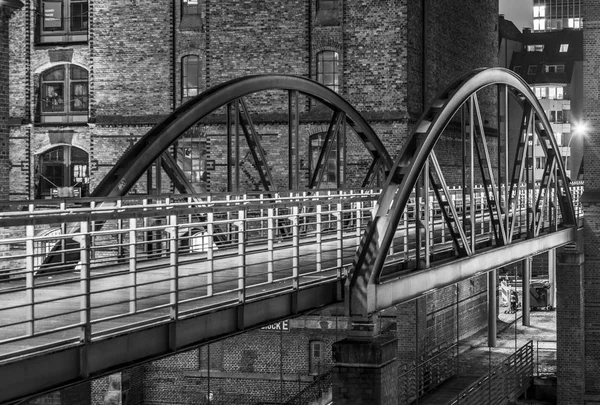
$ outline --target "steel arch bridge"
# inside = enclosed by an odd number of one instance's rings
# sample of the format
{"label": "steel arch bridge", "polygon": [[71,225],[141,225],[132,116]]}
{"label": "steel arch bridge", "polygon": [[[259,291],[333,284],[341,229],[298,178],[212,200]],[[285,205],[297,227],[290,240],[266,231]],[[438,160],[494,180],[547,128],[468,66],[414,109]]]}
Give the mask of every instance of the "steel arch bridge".
{"label": "steel arch bridge", "polygon": [[[350,317],[360,324],[381,310],[483,272],[487,272],[573,241],[578,223],[560,152],[547,118],[527,84],[508,69],[478,69],[459,78],[440,93],[419,120],[394,161],[368,122],[344,99],[324,86],[304,78],[276,75],[254,76],[237,79],[210,89],[179,108],[128,150],[93,192],[96,207],[38,213],[33,203],[26,212],[1,212],[0,223],[4,226],[24,226],[27,249],[23,289],[0,290],[0,298],[21,292],[30,300],[34,290],[34,226],[67,221],[78,224],[70,237],[78,242],[76,264],[81,267],[81,278],[72,282],[81,287],[72,297],[81,307],[68,310],[81,315],[75,323],[59,327],[57,331],[72,327],[81,332],[76,341],[31,348],[0,359],[0,373],[6,376],[0,402],[13,401],[167,355],[345,299]],[[195,217],[209,229],[209,240],[217,242],[215,214],[220,206],[213,200],[203,200],[169,151],[187,130],[212,112],[226,109],[228,138],[243,133],[265,195],[271,199],[260,210],[269,212],[266,256],[272,254],[273,228],[272,209],[283,200],[246,100],[258,92],[283,91],[287,107],[289,146],[288,184],[290,190],[299,185],[294,141],[300,136],[300,94],[322,103],[329,111],[326,135],[314,170],[301,199],[299,190],[282,203],[292,211],[291,262],[292,276],[274,286],[273,293],[252,296],[246,272],[246,242],[257,244],[261,239],[251,240],[250,215],[242,208],[257,206],[256,200],[224,201],[223,208],[240,213],[230,222],[236,226],[239,243],[229,246],[242,257],[235,279],[235,299],[216,306],[212,292],[217,287],[210,273],[202,291],[211,291],[205,306],[188,309],[191,300],[178,287],[185,282],[177,269],[184,256],[179,253],[181,238],[179,216]],[[131,227],[122,231],[135,239],[135,221],[142,216],[167,216],[171,220],[164,228],[169,244],[168,259],[160,264],[169,270],[163,280],[167,301],[158,307],[169,310],[167,316],[144,322],[134,290],[145,286],[130,272],[125,290],[129,313],[135,316],[130,325],[122,325],[109,335],[94,332],[92,276],[93,237],[113,233],[99,229],[110,220],[130,221]],[[301,269],[302,227],[314,229],[306,238],[306,245],[322,243],[324,206],[332,204],[329,194],[322,203],[319,186],[335,140],[348,124],[373,160],[359,183],[372,186],[376,173],[385,173],[386,180],[372,207],[360,193],[342,197],[332,203],[338,207],[328,213],[335,225],[332,238],[338,257],[332,259],[318,249],[315,274],[321,274],[321,262],[330,261],[333,271],[316,281],[303,282]],[[119,201],[157,160],[180,193],[193,195],[181,204],[167,203],[129,212]],[[450,132],[463,145],[459,191],[449,187],[436,143]],[[7,308],[27,312],[27,319],[12,324],[25,324],[26,338],[0,336],[0,345],[43,338],[36,334],[34,304],[30,301]],[[537,139],[543,152],[543,171],[537,178],[533,166]],[[499,106],[486,121],[490,92]],[[212,270],[214,251],[209,247],[204,259]],[[134,344],[135,339],[156,339],[153,343],[139,347]],[[130,249],[128,263],[135,269],[137,257]],[[277,283],[276,277],[269,273],[268,282]],[[108,294],[110,289],[102,286],[99,294]],[[56,367],[57,372],[49,375],[47,367]],[[489,122],[498,122],[498,128],[491,130]],[[343,252],[352,251],[347,261]]]}

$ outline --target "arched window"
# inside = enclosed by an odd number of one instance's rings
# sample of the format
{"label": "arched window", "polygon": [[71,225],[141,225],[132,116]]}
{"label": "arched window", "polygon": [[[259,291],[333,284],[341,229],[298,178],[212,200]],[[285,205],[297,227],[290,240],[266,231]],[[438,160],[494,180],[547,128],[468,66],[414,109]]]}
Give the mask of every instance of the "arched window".
{"label": "arched window", "polygon": [[47,151],[40,155],[37,164],[36,188],[37,186],[36,198],[71,197],[83,197],[88,195],[89,190],[89,157],[88,153],[81,149],[68,145],[61,145]]}
{"label": "arched window", "polygon": [[338,52],[332,51],[322,51],[317,54],[317,81],[337,92],[340,90],[340,75],[339,71],[340,69],[339,56]]}
{"label": "arched window", "polygon": [[41,75],[40,97],[41,103],[41,118],[42,122],[87,122],[88,102],[88,71],[76,65],[69,64],[65,64],[50,68]]}
{"label": "arched window", "polygon": [[200,93],[200,82],[201,84],[200,75],[201,70],[200,67],[200,60],[198,56],[192,55],[182,57],[182,98],[184,101],[188,98],[196,96]]}

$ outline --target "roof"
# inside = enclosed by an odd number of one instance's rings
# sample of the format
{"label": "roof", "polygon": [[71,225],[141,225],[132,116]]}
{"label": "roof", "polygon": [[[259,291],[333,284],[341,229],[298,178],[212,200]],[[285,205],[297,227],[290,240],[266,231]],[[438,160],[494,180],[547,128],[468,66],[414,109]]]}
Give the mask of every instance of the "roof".
{"label": "roof", "polygon": [[[523,33],[522,38],[524,47],[524,51],[520,52],[514,52],[510,65],[511,70],[515,70],[515,66],[523,67],[519,73],[529,84],[552,83],[570,83],[572,75],[574,63],[583,60],[583,32],[580,30],[567,29],[558,31],[532,33],[528,32]],[[549,65],[564,65],[564,72],[546,72],[545,66]],[[537,45],[538,49],[534,51],[527,51],[528,44],[532,46]],[[566,51],[561,52],[561,45],[568,45]],[[536,66],[536,69],[530,69],[531,66]]]}
{"label": "roof", "polygon": [[523,35],[519,29],[515,25],[512,21],[505,19],[503,15],[499,15],[499,29],[500,39],[505,39],[517,41],[522,41],[521,37]]}

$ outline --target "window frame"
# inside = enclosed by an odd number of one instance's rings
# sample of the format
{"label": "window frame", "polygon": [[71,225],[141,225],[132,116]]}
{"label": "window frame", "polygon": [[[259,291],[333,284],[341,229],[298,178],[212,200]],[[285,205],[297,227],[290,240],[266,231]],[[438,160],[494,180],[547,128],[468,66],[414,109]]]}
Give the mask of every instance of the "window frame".
{"label": "window frame", "polygon": [[529,65],[528,67],[527,74],[529,75],[533,75],[537,74],[537,65]]}
{"label": "window frame", "polygon": [[[321,50],[316,55],[316,81],[339,94],[341,89],[341,61],[339,52],[332,50]],[[325,65],[330,63],[334,66],[330,69],[325,69]],[[332,79],[331,81],[326,81],[325,79],[327,75],[331,75]],[[326,56],[332,54],[332,58],[326,58]]]}
{"label": "window frame", "polygon": [[[199,55],[188,54],[181,57],[181,97],[182,103],[196,96],[201,93],[202,89],[202,61]],[[192,58],[196,58],[196,69],[197,73],[196,78],[196,87],[190,87],[186,86],[186,82],[189,75],[188,71],[190,65],[186,63]],[[190,94],[190,89],[195,89],[195,94]]]}
{"label": "window frame", "polygon": [[568,52],[569,48],[569,43],[561,43],[559,48],[559,52],[561,53],[565,53]]}
{"label": "window frame", "polygon": [[[35,198],[39,199],[60,198],[66,198],[71,197],[75,198],[86,197],[89,193],[90,165],[90,156],[88,152],[81,148],[71,145],[62,144],[51,148],[36,156],[37,169]],[[50,175],[45,169],[51,168],[55,175]],[[74,158],[75,155],[80,155],[78,159]],[[56,154],[56,158],[52,158],[52,154]],[[78,176],[75,174],[84,174],[84,176]],[[44,185],[48,182],[48,186]],[[53,185],[57,187],[50,187]],[[55,182],[61,183],[60,185]]]}
{"label": "window frame", "polygon": [[[309,343],[309,369],[308,371],[310,375],[319,375],[323,371],[324,355],[323,357],[324,349],[324,342],[320,340],[311,340]],[[318,352],[318,356],[314,355]]]}
{"label": "window frame", "polygon": [[[88,40],[89,20],[89,0],[39,0],[38,4],[37,21],[37,44],[56,43],[86,42]],[[60,8],[59,16],[47,16],[47,5],[52,4]],[[56,20],[60,21],[60,26],[46,26],[47,22]],[[76,7],[80,10],[75,11]]]}
{"label": "window frame", "polygon": [[[40,122],[45,123],[71,123],[78,122],[83,123],[88,121],[89,107],[89,71],[80,65],[68,63],[63,63],[52,66],[40,73],[39,82],[39,110]],[[61,91],[58,96],[52,96],[60,99],[50,101],[53,106],[61,106],[61,108],[47,108],[49,102],[48,92],[52,86],[57,89],[60,85]],[[51,78],[50,74],[62,70],[62,79],[55,78]],[[75,101],[79,99],[83,99],[81,108],[75,108]],[[74,72],[80,73],[85,72],[85,76],[79,77],[75,77]]]}

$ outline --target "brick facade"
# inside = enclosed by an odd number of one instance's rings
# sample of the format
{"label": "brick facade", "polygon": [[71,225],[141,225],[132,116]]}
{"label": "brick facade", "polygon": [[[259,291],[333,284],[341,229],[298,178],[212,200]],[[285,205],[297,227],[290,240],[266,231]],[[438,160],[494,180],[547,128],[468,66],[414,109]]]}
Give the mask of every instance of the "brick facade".
{"label": "brick facade", "polygon": [[[592,0],[582,0],[584,19],[584,61],[583,84],[584,82],[583,113],[590,129],[584,140],[585,182],[585,192],[582,198],[584,202],[584,230],[583,234],[585,259],[582,283],[584,287],[583,296],[583,310],[582,319],[584,324],[583,333],[584,344],[583,351],[585,358],[584,378],[585,386],[584,391],[585,395],[584,403],[600,403],[600,335],[596,320],[600,315],[599,307],[600,301],[600,256],[598,248],[598,231],[600,227],[600,166],[596,157],[600,149],[600,143],[597,136],[600,125],[600,113],[597,108],[600,97],[598,76],[600,69],[600,4]],[[571,297],[574,301],[580,297]]]}

